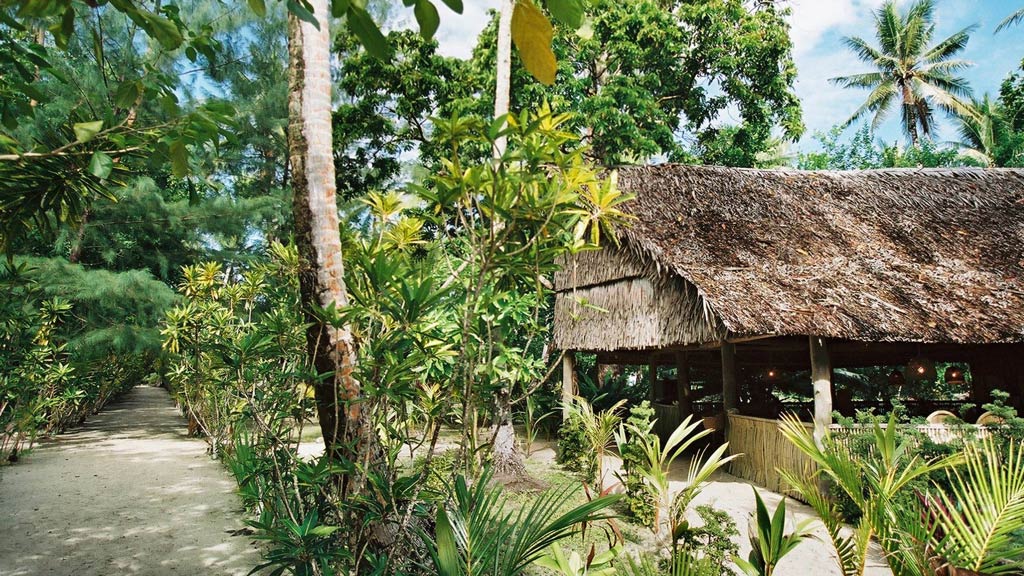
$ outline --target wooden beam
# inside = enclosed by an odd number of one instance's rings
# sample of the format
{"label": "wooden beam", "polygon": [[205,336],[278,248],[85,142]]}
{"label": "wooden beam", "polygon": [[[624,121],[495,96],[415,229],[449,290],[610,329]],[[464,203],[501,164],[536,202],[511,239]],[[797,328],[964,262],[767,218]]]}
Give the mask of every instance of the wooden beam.
{"label": "wooden beam", "polygon": [[692,414],[692,408],[688,356],[684,351],[677,354],[677,364],[676,395],[678,403],[678,422],[682,422],[686,417]]}
{"label": "wooden beam", "polygon": [[563,353],[562,362],[562,392],[561,396],[562,404],[562,414],[563,422],[568,419],[569,411],[569,406],[577,392],[575,370],[575,355],[574,351],[568,350]]}
{"label": "wooden beam", "polygon": [[723,342],[721,346],[722,386],[723,408],[726,413],[737,411],[738,401],[738,395],[736,374],[735,343]]}
{"label": "wooden beam", "polygon": [[809,336],[811,372],[814,400],[814,439],[819,448],[823,446],[823,440],[832,421],[832,373],[831,361],[826,340],[822,337]]}

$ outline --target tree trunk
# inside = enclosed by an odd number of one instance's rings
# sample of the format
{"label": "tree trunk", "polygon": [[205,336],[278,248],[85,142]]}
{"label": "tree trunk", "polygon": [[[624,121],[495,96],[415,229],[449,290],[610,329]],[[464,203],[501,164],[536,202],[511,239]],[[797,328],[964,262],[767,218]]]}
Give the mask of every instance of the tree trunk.
{"label": "tree trunk", "polygon": [[518,448],[515,431],[512,420],[512,410],[510,394],[506,391],[498,394],[496,401],[495,425],[497,426],[493,436],[493,458],[492,465],[495,475],[505,481],[515,480],[526,475],[526,469],[523,455]]}
{"label": "tree trunk", "polygon": [[[496,119],[508,113],[510,105],[511,53],[511,23],[514,6],[514,0],[501,0],[496,52],[496,77],[494,117]],[[502,136],[494,143],[494,157],[499,158],[505,153],[507,138]]]}
{"label": "tree trunk", "polygon": [[[493,469],[496,474],[512,480],[526,475],[524,458],[518,447],[512,419],[511,393],[502,393],[496,398],[495,431],[493,437]],[[495,101],[494,115],[495,119],[508,114],[510,102],[511,52],[511,22],[514,5],[514,0],[501,0],[497,41]],[[501,135],[494,144],[493,155],[496,164],[504,154],[507,146],[507,138]]]}
{"label": "tree trunk", "polygon": [[[332,121],[329,20],[327,0],[310,0],[320,30],[289,13],[289,120],[288,141],[292,180],[296,244],[300,259],[299,281],[303,313],[310,326],[307,331],[307,349],[317,373],[333,375],[314,384],[317,410],[327,456],[362,463],[361,455],[368,454],[370,435],[364,430],[359,405],[360,386],[353,377],[354,351],[352,336],[347,327],[337,328],[327,323],[317,309],[340,309],[348,305],[341,250],[332,147]],[[343,482],[343,497],[349,489],[346,478]]]}

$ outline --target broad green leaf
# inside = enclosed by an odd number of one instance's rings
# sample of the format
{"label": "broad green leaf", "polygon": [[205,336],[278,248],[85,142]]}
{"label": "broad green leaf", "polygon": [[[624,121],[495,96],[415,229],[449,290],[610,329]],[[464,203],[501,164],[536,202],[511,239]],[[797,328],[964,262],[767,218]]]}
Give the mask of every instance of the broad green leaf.
{"label": "broad green leaf", "polygon": [[457,542],[454,530],[443,505],[438,507],[436,522],[437,567],[441,576],[460,576],[460,561]]}
{"label": "broad green leaf", "polygon": [[347,19],[348,27],[357,37],[370,54],[381,60],[390,60],[391,52],[389,43],[367,11],[351,5]]}
{"label": "broad green leaf", "polygon": [[544,14],[533,4],[532,0],[523,0],[516,3],[513,13],[511,31],[513,40],[518,50],[522,61],[525,67],[537,80],[546,85],[554,84],[557,64],[551,45],[553,31],[550,23]]}
{"label": "broad green leaf", "polygon": [[177,48],[183,43],[183,38],[179,29],[172,21],[162,16],[157,15],[150,12],[141,12],[142,17],[148,25],[148,30],[153,37],[160,43],[162,47],[168,50],[172,50]]}
{"label": "broad green leaf", "polygon": [[102,151],[95,151],[91,158],[88,167],[89,172],[94,176],[102,180],[108,178],[112,171],[113,167],[113,161],[111,157]]}
{"label": "broad green leaf", "polygon": [[248,0],[248,4],[250,8],[257,16],[262,17],[266,17],[266,6],[264,0]]}
{"label": "broad green leaf", "polygon": [[319,31],[319,23],[313,13],[307,8],[303,2],[294,0],[288,0],[286,5],[289,12],[301,20],[313,25]]}
{"label": "broad green leaf", "polygon": [[104,122],[101,119],[96,121],[75,123],[73,128],[77,141],[83,143],[90,141],[92,139],[102,130]]}
{"label": "broad green leaf", "polygon": [[428,40],[433,38],[439,26],[440,18],[437,9],[430,0],[417,0],[414,9],[414,13],[420,28],[420,33],[422,37]]}
{"label": "broad green leaf", "polygon": [[348,12],[350,5],[349,0],[332,0],[330,5],[331,9],[332,16],[336,18],[340,18],[344,16]]}
{"label": "broad green leaf", "polygon": [[131,80],[120,83],[115,92],[115,104],[121,108],[128,108],[133,107],[140,95],[141,87],[137,81]]}
{"label": "broad green leaf", "polygon": [[464,9],[462,0],[442,0],[452,11],[458,14],[462,14]]}
{"label": "broad green leaf", "polygon": [[180,140],[176,140],[171,142],[169,147],[172,166],[172,172],[175,177],[182,178],[188,175],[189,171],[187,150],[184,142]]}
{"label": "broad green leaf", "polygon": [[584,8],[582,0],[547,0],[547,8],[556,19],[574,29],[578,29],[581,25],[583,21]]}

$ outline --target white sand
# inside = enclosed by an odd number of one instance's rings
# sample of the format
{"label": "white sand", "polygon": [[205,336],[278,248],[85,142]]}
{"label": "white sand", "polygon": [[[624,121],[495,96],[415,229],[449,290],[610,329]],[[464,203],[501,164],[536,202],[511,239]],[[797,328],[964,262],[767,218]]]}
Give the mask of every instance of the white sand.
{"label": "white sand", "polygon": [[164,389],[136,386],[125,398],[90,420],[84,427],[43,443],[15,465],[0,469],[0,572],[3,576],[144,574],[149,575],[243,575],[260,562],[259,550],[253,545],[251,537],[230,535],[244,526],[240,501],[235,493],[235,482],[219,462],[209,459],[203,440],[186,437],[186,425]]}

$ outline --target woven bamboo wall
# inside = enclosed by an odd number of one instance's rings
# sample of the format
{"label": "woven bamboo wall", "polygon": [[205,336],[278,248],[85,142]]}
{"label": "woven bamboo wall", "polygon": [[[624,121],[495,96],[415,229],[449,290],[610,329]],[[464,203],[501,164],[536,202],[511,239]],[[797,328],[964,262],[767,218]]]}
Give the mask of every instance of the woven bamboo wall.
{"label": "woven bamboo wall", "polygon": [[[783,469],[795,472],[810,472],[813,468],[812,462],[780,433],[778,420],[752,417],[733,414],[729,416],[728,438],[730,454],[744,454],[730,463],[730,471],[733,475],[752,481],[773,491],[796,497],[795,493],[788,490],[776,469]],[[810,424],[805,424],[810,430],[814,427]]]}
{"label": "woven bamboo wall", "polygon": [[654,426],[654,431],[663,441],[668,438],[679,424],[679,410],[678,406],[658,403],[652,403],[656,420]]}

